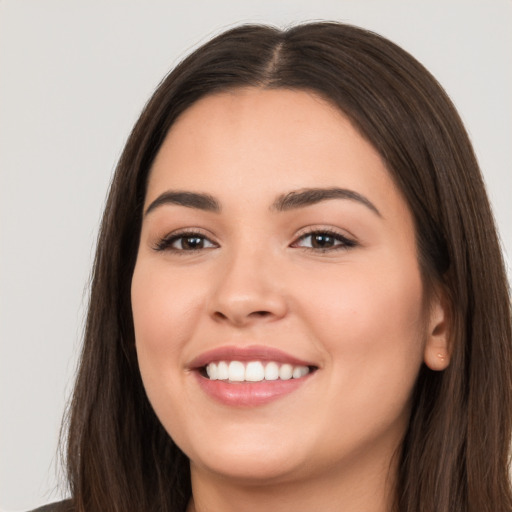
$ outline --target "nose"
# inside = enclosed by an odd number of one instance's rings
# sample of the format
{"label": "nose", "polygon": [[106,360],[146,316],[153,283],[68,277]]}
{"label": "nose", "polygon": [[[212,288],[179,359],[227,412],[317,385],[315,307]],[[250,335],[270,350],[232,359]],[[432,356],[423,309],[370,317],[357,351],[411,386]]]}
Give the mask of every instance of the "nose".
{"label": "nose", "polygon": [[221,322],[240,327],[249,326],[255,323],[273,321],[283,318],[287,312],[287,303],[282,280],[278,278],[279,273],[278,264],[267,255],[244,251],[244,252],[223,262],[216,277],[216,285],[211,296],[210,311],[211,315],[216,322]]}

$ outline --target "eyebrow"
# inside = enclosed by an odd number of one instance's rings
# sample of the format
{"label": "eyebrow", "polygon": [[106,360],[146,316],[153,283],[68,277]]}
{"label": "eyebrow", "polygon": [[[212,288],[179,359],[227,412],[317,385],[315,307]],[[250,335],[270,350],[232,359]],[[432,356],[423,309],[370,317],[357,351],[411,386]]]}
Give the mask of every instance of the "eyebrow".
{"label": "eyebrow", "polygon": [[[364,196],[354,191],[335,187],[329,188],[310,188],[293,191],[279,196],[272,204],[270,209],[275,211],[282,212],[300,208],[316,204],[323,201],[333,199],[344,199],[358,202],[369,209],[380,217],[382,216],[376,206]],[[184,191],[166,191],[159,196],[149,205],[144,214],[145,216],[160,206],[168,204],[178,205],[216,213],[220,213],[221,207],[219,201],[209,194]]]}
{"label": "eyebrow", "polygon": [[144,215],[146,215],[160,206],[167,204],[172,204],[218,213],[221,211],[220,203],[212,196],[208,194],[183,191],[166,191],[156,198],[147,208]]}
{"label": "eyebrow", "polygon": [[273,204],[271,208],[281,212],[316,204],[323,201],[333,199],[345,199],[358,202],[368,208],[380,217],[383,217],[376,206],[368,199],[364,196],[354,191],[347,189],[332,187],[334,188],[311,188],[294,191],[279,196]]}

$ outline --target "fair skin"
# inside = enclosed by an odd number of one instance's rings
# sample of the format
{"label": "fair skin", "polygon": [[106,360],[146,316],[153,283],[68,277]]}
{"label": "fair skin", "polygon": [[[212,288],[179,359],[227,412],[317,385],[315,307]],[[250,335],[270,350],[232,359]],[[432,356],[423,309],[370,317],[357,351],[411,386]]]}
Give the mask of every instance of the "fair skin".
{"label": "fair skin", "polygon": [[[139,365],[148,397],[163,426],[191,461],[193,496],[189,510],[203,512],[297,511],[389,512],[392,503],[397,452],[408,422],[411,392],[422,362],[440,371],[448,364],[446,314],[441,301],[433,297],[427,305],[419,269],[412,216],[377,152],[355,129],[342,113],[315,95],[301,91],[248,88],[209,96],[192,105],[172,126],[155,160],[149,177],[139,249],[132,284],[132,303]],[[270,364],[306,367],[306,375],[254,382],[209,379],[207,371],[221,361],[264,368]],[[323,189],[320,194],[302,194],[308,189]]]}

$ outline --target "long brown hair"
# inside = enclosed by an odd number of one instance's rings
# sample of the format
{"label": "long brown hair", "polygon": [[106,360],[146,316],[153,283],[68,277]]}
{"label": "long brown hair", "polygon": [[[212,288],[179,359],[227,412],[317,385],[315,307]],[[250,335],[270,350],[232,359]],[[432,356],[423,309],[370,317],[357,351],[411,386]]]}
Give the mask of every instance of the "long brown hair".
{"label": "long brown hair", "polygon": [[425,282],[443,287],[451,303],[453,355],[448,370],[436,373],[423,366],[418,377],[409,426],[401,448],[396,503],[398,512],[512,512],[508,467],[512,412],[512,345],[510,302],[505,272],[489,203],[474,153],[459,116],[439,84],[414,58],[391,42],[371,32],[348,25],[324,22],[300,25],[285,31],[265,26],[241,26],[216,37],[189,56],[163,80],[141,114],[125,146],[111,186],[98,241],[83,350],[69,416],[67,463],[73,503],[77,511],[184,511],[191,494],[188,460],[161,426],[146,397],[137,365],[129,290],[137,252],[146,183],[154,157],[176,118],[199,98],[215,92],[246,86],[308,90],[318,93],[344,112],[379,152],[408,203],[414,217],[420,263]]}

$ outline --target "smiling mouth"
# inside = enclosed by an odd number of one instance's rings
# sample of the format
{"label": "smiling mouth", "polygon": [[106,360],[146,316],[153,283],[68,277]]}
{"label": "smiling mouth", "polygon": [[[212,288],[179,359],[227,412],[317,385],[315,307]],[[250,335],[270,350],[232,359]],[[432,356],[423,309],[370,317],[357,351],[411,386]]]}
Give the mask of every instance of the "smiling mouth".
{"label": "smiling mouth", "polygon": [[208,397],[225,406],[246,408],[264,406],[295,392],[302,388],[308,389],[309,383],[315,380],[314,376],[319,367],[312,365],[310,361],[296,357],[273,347],[258,345],[248,345],[244,347],[230,345],[215,348],[200,355],[191,361],[187,366],[192,372],[199,387]]}
{"label": "smiling mouth", "polygon": [[274,361],[239,361],[235,360],[227,361],[222,360],[210,363],[199,369],[201,375],[206,378],[212,381],[217,380],[229,383],[254,382],[300,379],[308,375],[317,369],[315,366],[295,365],[288,363],[282,363]]}

